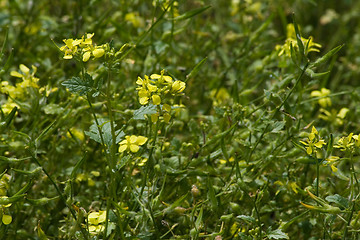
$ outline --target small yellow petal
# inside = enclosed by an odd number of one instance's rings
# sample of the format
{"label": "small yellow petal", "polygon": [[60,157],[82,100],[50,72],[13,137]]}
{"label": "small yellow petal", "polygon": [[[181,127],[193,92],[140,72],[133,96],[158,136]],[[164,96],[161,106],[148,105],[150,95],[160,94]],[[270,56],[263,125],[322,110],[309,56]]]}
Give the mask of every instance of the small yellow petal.
{"label": "small yellow petal", "polygon": [[120,145],[119,150],[119,152],[123,152],[127,149],[127,145],[123,144],[125,145]]}
{"label": "small yellow petal", "polygon": [[307,154],[311,155],[309,154],[313,154],[311,153],[313,152],[311,147],[308,147],[306,148]]}
{"label": "small yellow petal", "polygon": [[135,153],[139,151],[139,146],[135,144],[131,144],[130,147],[130,151]]}
{"label": "small yellow petal", "polygon": [[20,69],[24,74],[28,74],[30,70],[30,69],[23,64],[20,64],[19,69],[20,67]]}
{"label": "small yellow petal", "polygon": [[99,58],[103,56],[105,54],[105,50],[101,48],[98,48],[94,50],[93,53],[93,54],[95,58]]}
{"label": "small yellow petal", "polygon": [[83,55],[83,60],[82,58],[83,62],[87,62],[90,58],[91,54],[90,52],[85,52]]}
{"label": "small yellow petal", "polygon": [[136,142],[138,145],[142,145],[145,144],[148,139],[147,137],[142,136],[138,136]]}
{"label": "small yellow petal", "polygon": [[129,142],[133,144],[137,142],[137,136],[133,135],[131,137],[130,135]]}
{"label": "small yellow petal", "polygon": [[7,225],[11,223],[12,221],[12,217],[9,215],[7,215],[3,214],[2,221],[5,225]]}
{"label": "small yellow petal", "polygon": [[152,99],[154,105],[159,105],[161,103],[161,99],[159,95],[154,95],[153,94]]}
{"label": "small yellow petal", "polygon": [[11,71],[10,74],[11,76],[21,78],[23,77],[23,75],[15,71]]}

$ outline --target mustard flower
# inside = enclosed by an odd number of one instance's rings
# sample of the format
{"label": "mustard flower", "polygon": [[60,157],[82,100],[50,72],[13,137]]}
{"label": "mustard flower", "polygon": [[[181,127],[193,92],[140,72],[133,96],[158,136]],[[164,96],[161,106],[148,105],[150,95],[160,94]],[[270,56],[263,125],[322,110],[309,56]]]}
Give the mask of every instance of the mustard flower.
{"label": "mustard flower", "polygon": [[99,58],[103,56],[105,53],[105,49],[106,45],[96,46],[93,43],[92,38],[94,35],[94,33],[88,33],[84,35],[83,35],[81,39],[65,39],[63,40],[65,44],[64,46],[60,47],[60,50],[64,52],[65,53],[64,58],[65,59],[72,59],[76,54],[80,54],[82,56],[82,60],[83,62],[87,62],[90,58],[92,56],[95,58]]}
{"label": "mustard flower", "polygon": [[[0,215],[2,219],[2,223],[6,225],[10,224],[12,222],[12,218],[11,215],[9,215],[5,214],[5,208],[7,208],[11,206],[12,205],[10,202],[9,204],[5,204],[5,205],[0,204]],[[5,196],[0,196],[0,199],[5,199],[5,200],[9,197]]]}
{"label": "mustard flower", "polygon": [[[287,39],[286,39],[284,44],[282,45],[277,45],[275,49],[279,51],[278,56],[284,55],[284,53],[287,57],[291,57],[291,46],[296,49],[298,48],[295,30],[293,24],[288,24],[287,27]],[[312,37],[310,36],[308,39],[301,37],[301,41],[305,47],[304,51],[306,56],[309,52],[320,52],[319,48],[323,47],[319,44],[314,42]]]}
{"label": "mustard flower", "polygon": [[336,166],[337,166],[340,160],[340,157],[336,156],[329,156],[329,157],[325,159],[324,164],[325,166],[329,166],[330,164],[331,169],[333,172],[337,172],[338,170]]}
{"label": "mustard flower", "polygon": [[354,137],[353,133],[350,133],[347,137],[343,137],[338,140],[337,144],[334,145],[335,148],[339,148],[341,151],[345,151],[349,150],[352,151],[354,150],[355,140],[358,142],[358,135],[355,135]]}
{"label": "mustard flower", "polygon": [[319,92],[318,90],[314,91],[311,92],[311,96],[314,97],[320,97],[320,99],[318,101],[321,107],[326,108],[327,106],[331,106],[332,103],[330,97],[328,96],[332,93],[331,92],[330,90],[325,88],[321,88],[321,89]]}
{"label": "mustard flower", "polygon": [[106,220],[106,211],[101,211],[97,212],[93,212],[89,213],[88,218],[89,228],[89,232],[92,234],[96,234],[101,232],[104,231],[105,228],[103,224]]}
{"label": "mustard flower", "polygon": [[150,79],[146,74],[144,79],[138,77],[136,84],[140,86],[135,89],[138,90],[139,101],[141,105],[146,105],[151,98],[153,105],[159,105],[163,102],[163,98],[165,99],[167,94],[170,93],[174,96],[181,95],[184,90],[186,86],[186,83],[178,80],[173,81],[172,77],[164,75],[164,70],[162,70],[160,75],[158,74],[154,74],[150,75]]}
{"label": "mustard flower", "polygon": [[72,59],[73,57],[77,52],[78,46],[81,42],[81,40],[79,39],[65,39],[62,41],[66,44],[59,49],[65,53],[65,54],[63,58],[66,59]]}
{"label": "mustard flower", "polygon": [[137,136],[134,135],[130,136],[125,136],[125,140],[121,141],[120,143],[119,152],[123,152],[127,150],[128,152],[130,151],[134,153],[138,152],[141,145],[144,145],[148,139],[147,137],[141,136]]}
{"label": "mustard flower", "polygon": [[20,64],[19,66],[20,72],[12,71],[11,70],[10,75],[14,77],[21,78],[22,80],[22,82],[15,85],[18,87],[24,88],[29,87],[33,87],[38,88],[37,82],[39,81],[39,78],[35,77],[35,75],[37,71],[37,67],[33,65],[32,66],[32,71],[26,66],[24,64]]}
{"label": "mustard flower", "polygon": [[318,132],[314,126],[313,125],[312,129],[311,133],[310,133],[306,142],[303,141],[299,141],[306,146],[306,151],[308,155],[310,155],[317,152],[317,149],[320,149],[326,144],[324,140],[320,139]]}
{"label": "mustard flower", "polygon": [[318,111],[322,112],[319,114],[319,118],[332,123],[339,126],[344,124],[344,120],[349,110],[348,108],[343,108],[338,112],[334,109],[333,108],[330,112],[322,108]]}

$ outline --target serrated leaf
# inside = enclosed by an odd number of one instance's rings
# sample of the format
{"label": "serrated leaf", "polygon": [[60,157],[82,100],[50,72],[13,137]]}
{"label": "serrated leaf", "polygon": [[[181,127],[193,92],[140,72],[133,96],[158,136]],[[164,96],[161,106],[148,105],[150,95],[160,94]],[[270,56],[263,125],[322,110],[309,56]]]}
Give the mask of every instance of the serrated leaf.
{"label": "serrated leaf", "polygon": [[285,122],[283,121],[277,121],[279,122],[275,122],[273,125],[273,128],[271,132],[276,133],[280,132],[283,128],[285,126]]}
{"label": "serrated leaf", "polygon": [[270,232],[267,236],[269,239],[289,239],[288,235],[285,233],[281,231],[283,230],[277,229],[275,230]]}
{"label": "serrated leaf", "polygon": [[157,113],[156,105],[154,105],[150,104],[146,106],[142,106],[138,109],[134,111],[133,119],[138,120],[144,120],[146,119],[145,116]]}
{"label": "serrated leaf", "polygon": [[[84,131],[87,136],[88,136],[95,141],[101,144],[102,144],[101,136],[99,130],[99,128],[100,127],[104,142],[105,145],[110,146],[112,145],[112,141],[111,126],[110,122],[105,119],[98,119],[99,126],[99,127],[95,124],[97,123],[92,124],[90,127],[90,131]],[[120,142],[123,136],[125,136],[124,132],[120,130],[115,131],[116,139],[116,144]],[[116,127],[116,124],[114,124],[114,127]]]}
{"label": "serrated leaf", "polygon": [[91,91],[92,90],[93,82],[91,77],[89,74],[85,74],[85,81],[78,77],[72,77],[72,78],[68,80],[63,82],[62,85],[69,89],[69,91],[73,93],[77,93],[80,95],[84,95]]}
{"label": "serrated leaf", "polygon": [[57,104],[51,103],[43,107],[43,109],[45,113],[46,114],[50,115],[51,114],[59,114],[65,109],[63,108]]}
{"label": "serrated leaf", "polygon": [[256,222],[255,218],[254,218],[250,216],[244,215],[240,215],[235,218],[240,219],[248,223],[256,223]]}
{"label": "serrated leaf", "polygon": [[325,200],[329,201],[327,202],[332,202],[343,208],[348,208],[349,206],[349,201],[345,198],[337,194],[333,195],[331,195],[326,197]]}

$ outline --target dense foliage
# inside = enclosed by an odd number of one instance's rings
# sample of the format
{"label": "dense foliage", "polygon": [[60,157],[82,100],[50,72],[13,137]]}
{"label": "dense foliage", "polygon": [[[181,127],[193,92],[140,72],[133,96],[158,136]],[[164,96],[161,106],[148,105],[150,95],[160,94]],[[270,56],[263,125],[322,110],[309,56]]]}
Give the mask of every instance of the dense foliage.
{"label": "dense foliage", "polygon": [[360,187],[359,183],[360,125],[360,89],[357,81],[360,76],[360,1],[310,0],[228,0],[224,1],[206,0],[187,1],[167,0],[44,1],[0,0],[0,100],[1,104],[0,145],[0,239],[328,239],[358,239],[360,235]]}

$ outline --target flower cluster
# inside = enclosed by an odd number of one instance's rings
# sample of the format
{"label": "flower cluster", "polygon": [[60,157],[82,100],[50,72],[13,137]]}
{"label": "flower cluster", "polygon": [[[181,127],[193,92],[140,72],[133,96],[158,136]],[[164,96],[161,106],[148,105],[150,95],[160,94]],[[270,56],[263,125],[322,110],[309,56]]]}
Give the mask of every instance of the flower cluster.
{"label": "flower cluster", "polygon": [[[297,43],[295,30],[293,24],[288,24],[287,27],[287,38],[284,44],[285,45],[278,45],[277,44],[276,49],[278,52],[278,56],[285,55],[290,58],[291,56],[291,48],[297,49]],[[305,51],[304,55],[308,55],[309,52],[319,52],[319,48],[321,48],[321,45],[313,41],[312,37],[309,37],[308,39],[301,37],[301,41],[302,41],[305,47],[304,51]]]}
{"label": "flower cluster", "polygon": [[91,57],[98,58],[102,57],[105,53],[106,44],[98,46],[94,45],[92,39],[94,35],[94,33],[90,34],[87,34],[83,35],[81,39],[65,39],[63,40],[65,44],[64,46],[60,47],[60,50],[65,54],[63,58],[66,59],[71,59],[75,56],[80,56],[83,62],[87,62]]}
{"label": "flower cluster", "polygon": [[146,74],[143,80],[140,76],[135,83],[139,86],[136,88],[138,91],[139,101],[141,105],[145,105],[151,103],[154,105],[158,106],[158,112],[151,116],[152,122],[156,122],[161,115],[165,122],[169,122],[171,118],[170,112],[171,110],[171,102],[173,101],[172,97],[179,96],[183,95],[183,92],[186,86],[185,82],[178,80],[173,81],[172,77],[164,75],[164,70],[162,70],[160,75],[158,74],[152,74],[149,78]]}
{"label": "flower cluster", "polygon": [[320,149],[326,144],[324,140],[320,138],[318,132],[314,126],[313,126],[311,132],[306,140],[306,142],[302,141],[299,141],[306,146],[306,150],[307,154],[312,155],[313,153],[316,154],[318,149]]}
{"label": "flower cluster", "polygon": [[106,220],[106,211],[100,211],[96,212],[90,212],[88,216],[89,232],[94,235],[102,232],[105,228],[104,223]]}
{"label": "flower cluster", "polygon": [[8,96],[7,102],[1,106],[3,112],[7,114],[11,112],[14,107],[21,108],[16,102],[16,100],[23,100],[28,94],[28,88],[40,88],[37,84],[39,80],[35,75],[37,70],[36,66],[33,65],[31,70],[26,66],[24,64],[20,64],[19,66],[20,72],[15,71],[11,71],[10,75],[17,78],[21,79],[21,81],[16,83],[15,86],[7,81],[2,81],[0,87],[1,85],[0,91]]}
{"label": "flower cluster", "polygon": [[125,136],[125,138],[124,140],[120,142],[119,151],[120,152],[125,152],[123,151],[131,152],[135,153],[139,151],[141,145],[144,145],[148,139],[147,137],[141,136],[137,136],[134,135],[130,136]]}
{"label": "flower cluster", "polygon": [[6,195],[7,190],[9,187],[9,180],[10,176],[8,174],[4,174],[0,179],[0,216],[2,221],[1,222],[6,225],[10,224],[12,222],[12,218],[11,215],[6,214],[7,212],[7,208],[11,206],[11,203],[3,204],[1,204],[2,200],[6,201],[8,198]]}
{"label": "flower cluster", "polygon": [[321,108],[319,109],[320,113],[318,117],[323,120],[332,123],[336,126],[340,126],[344,124],[344,120],[349,110],[348,108],[342,108],[338,111],[335,109],[328,109],[327,111],[327,108],[331,107],[332,103],[330,96],[331,92],[330,90],[325,88],[321,88],[320,90],[316,90],[311,92],[311,97],[315,97],[318,98],[318,102]]}

